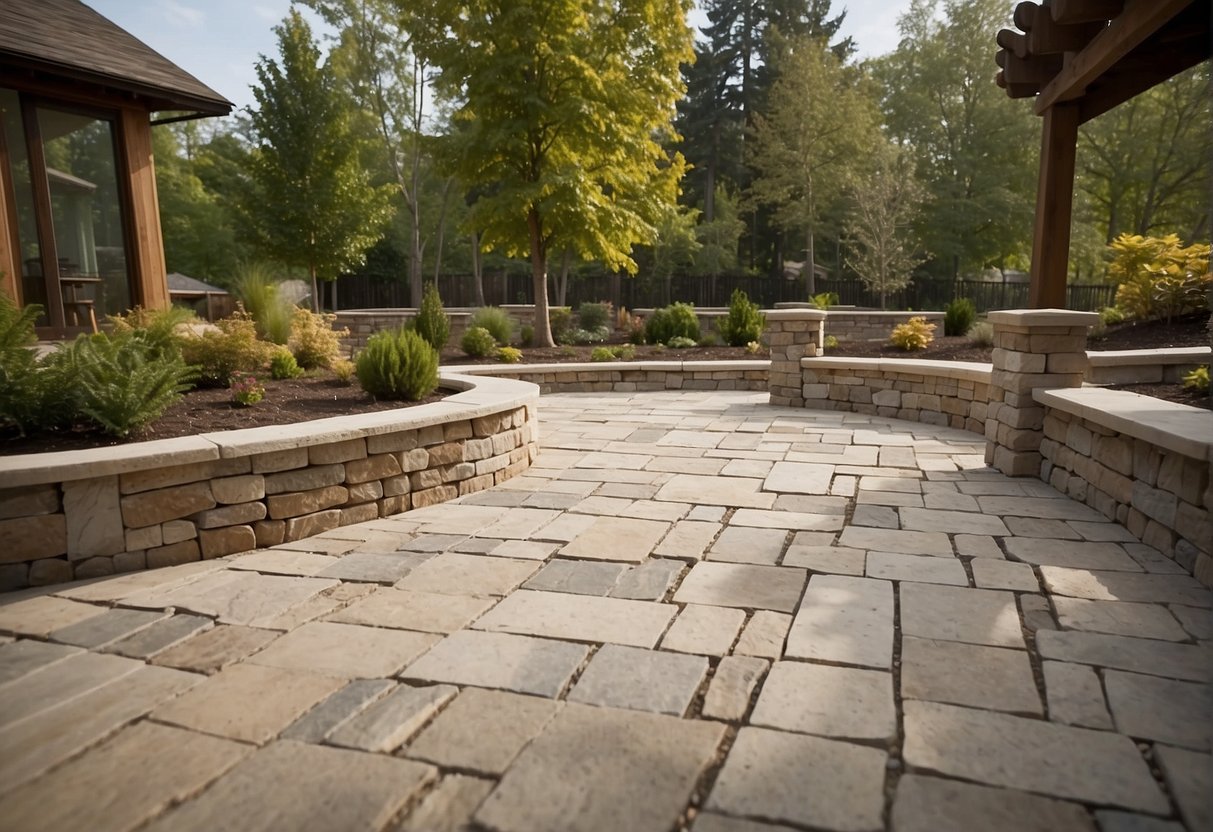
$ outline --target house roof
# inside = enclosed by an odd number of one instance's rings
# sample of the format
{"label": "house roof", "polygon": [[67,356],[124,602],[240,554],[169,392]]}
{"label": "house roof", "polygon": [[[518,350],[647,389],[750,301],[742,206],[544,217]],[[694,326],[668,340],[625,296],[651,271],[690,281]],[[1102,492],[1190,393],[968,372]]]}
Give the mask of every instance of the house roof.
{"label": "house roof", "polygon": [[209,293],[222,294],[228,294],[227,290],[206,283],[200,280],[178,273],[169,273],[166,278],[170,294],[205,294]]}
{"label": "house roof", "polygon": [[231,102],[121,28],[78,0],[3,0],[0,4],[0,67],[23,69],[46,77],[97,84],[115,91],[135,94],[146,100],[150,110],[184,110],[200,115],[227,115],[232,109]]}

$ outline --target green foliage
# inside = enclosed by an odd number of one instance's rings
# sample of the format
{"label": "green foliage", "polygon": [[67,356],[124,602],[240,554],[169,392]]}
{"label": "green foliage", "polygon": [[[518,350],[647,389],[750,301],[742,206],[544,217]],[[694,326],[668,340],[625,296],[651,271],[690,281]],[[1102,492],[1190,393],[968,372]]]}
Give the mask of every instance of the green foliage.
{"label": "green foliage", "polygon": [[450,328],[450,320],[444,309],[443,305],[437,286],[433,283],[427,283],[424,290],[421,303],[414,324],[415,331],[435,349],[441,351],[445,346],[449,338]]}
{"label": "green foliage", "polygon": [[503,346],[496,349],[496,354],[499,361],[512,364],[520,362],[523,354],[521,350],[510,346]]}
{"label": "green foliage", "polygon": [[1099,311],[1100,321],[1106,326],[1122,323],[1125,319],[1125,313],[1117,307],[1112,306],[1105,307]]}
{"label": "green foliage", "polygon": [[945,308],[944,329],[945,336],[960,336],[967,333],[976,320],[977,314],[976,307],[970,299],[964,298],[958,298],[949,303]]}
{"label": "green foliage", "polygon": [[349,385],[355,376],[356,370],[356,365],[351,361],[347,359],[339,359],[333,362],[329,369],[333,374],[336,380],[343,384]]}
{"label": "green foliage", "polygon": [[529,347],[533,346],[534,338],[534,328],[530,324],[521,325],[519,338],[521,346],[529,348]]}
{"label": "green foliage", "polygon": [[0,426],[12,425],[21,434],[36,424],[42,407],[42,397],[35,354],[29,347],[36,342],[35,323],[43,308],[34,304],[21,309],[4,293],[0,292]]}
{"label": "green foliage", "polygon": [[513,318],[506,310],[491,306],[474,309],[468,324],[469,328],[481,328],[487,330],[498,344],[506,345],[512,342],[515,323]]}
{"label": "green foliage", "polygon": [[839,348],[839,340],[836,336],[830,335],[826,335],[824,339],[823,346],[823,350],[833,350]]}
{"label": "green foliage", "polygon": [[612,305],[608,303],[583,302],[577,309],[578,326],[583,329],[592,331],[602,328],[608,328],[611,322],[612,312]]}
{"label": "green foliage", "polygon": [[922,261],[913,225],[919,216],[927,193],[915,174],[914,165],[907,152],[885,140],[874,155],[874,163],[870,170],[849,189],[850,208],[843,225],[850,241],[846,262],[856,273],[866,288],[879,296],[881,309],[885,308],[888,294],[904,288],[910,283],[912,270]]}
{"label": "green foliage", "polygon": [[1164,317],[1169,321],[1173,316],[1206,308],[1213,277],[1209,272],[1210,246],[1199,244],[1183,247],[1178,236],[1152,237],[1124,234],[1109,244],[1114,257],[1108,268],[1109,279],[1119,282],[1114,304],[1130,318],[1145,320]]}
{"label": "green foliage", "polygon": [[604,326],[594,330],[587,330],[579,327],[571,329],[564,333],[562,337],[562,343],[566,343],[582,345],[588,344],[605,342],[610,336],[610,332],[608,328]]}
{"label": "green foliage", "polygon": [[488,329],[474,326],[467,329],[461,338],[461,350],[470,357],[481,358],[492,355],[496,349],[497,341]]}
{"label": "green foliage", "polygon": [[696,233],[699,210],[672,204],[662,215],[656,226],[656,235],[652,245],[652,261],[647,271],[652,277],[661,280],[668,280],[675,274],[688,272],[702,248]]}
{"label": "green foliage", "polygon": [[249,373],[259,371],[269,360],[271,347],[257,338],[256,328],[251,316],[244,312],[238,312],[230,317],[217,321],[213,329],[209,328],[199,334],[183,337],[180,342],[182,355],[187,364],[197,366],[199,383],[205,386],[228,387],[234,373]]}
{"label": "green foliage", "polygon": [[439,353],[416,332],[403,329],[379,331],[371,336],[365,349],[358,354],[356,361],[356,374],[363,389],[376,398],[415,401],[425,397],[435,390],[438,384]]}
{"label": "green foliage", "polygon": [[666,346],[672,349],[684,349],[696,347],[698,343],[693,339],[688,337],[678,336],[673,336],[666,342]]}
{"label": "green foliage", "polygon": [[967,335],[974,346],[986,348],[992,347],[994,343],[994,329],[992,325],[987,322],[979,322],[972,325],[967,331]]}
{"label": "green foliage", "polygon": [[294,355],[288,349],[280,349],[274,352],[270,360],[270,366],[271,378],[279,380],[297,378],[304,374],[304,369],[300,367]]}
{"label": "green foliage", "polygon": [[669,345],[670,338],[681,337],[696,343],[700,336],[699,322],[693,306],[679,302],[663,308],[655,310],[645,323],[645,339],[648,343],[655,344],[659,343]]}
{"label": "green foliage", "polygon": [[1210,367],[1206,365],[1194,369],[1183,377],[1183,387],[1194,391],[1198,393],[1208,394],[1210,390]]}
{"label": "green foliage", "polygon": [[702,334],[702,336],[697,340],[697,345],[701,347],[715,347],[720,343],[716,333],[710,331]]}
{"label": "green foliage", "polygon": [[280,294],[278,282],[271,269],[263,263],[255,262],[239,264],[233,278],[232,290],[243,307],[251,316],[256,326],[259,337],[277,344],[286,344],[290,335],[292,310],[293,306]]}
{"label": "green foliage", "polygon": [[341,338],[349,335],[348,329],[334,330],[333,325],[336,320],[336,314],[317,314],[303,308],[295,308],[291,320],[289,346],[299,365],[305,369],[312,369],[331,366],[332,362],[340,358],[342,353]]}
{"label": "green foliage", "polygon": [[740,217],[739,199],[722,183],[718,183],[714,190],[712,219],[704,218],[696,228],[696,236],[700,246],[694,255],[693,272],[700,275],[718,275],[737,267],[738,242],[745,229],[745,222]]}
{"label": "green foliage", "polygon": [[761,342],[757,341],[750,341],[745,346],[746,353],[750,355],[757,355],[761,354],[764,348]]}
{"label": "green foliage", "polygon": [[[550,329],[555,343],[565,343],[564,338],[566,334],[573,326],[573,319],[571,307],[550,307],[549,314]],[[534,328],[532,328],[532,335],[534,335]]]}
{"label": "green foliage", "polygon": [[635,356],[635,351],[633,346],[629,345],[620,345],[616,346],[602,346],[593,348],[590,357],[591,361],[596,362],[625,361],[633,360]]}
{"label": "green foliage", "polygon": [[109,316],[112,335],[129,335],[143,341],[151,350],[154,356],[172,356],[180,353],[179,341],[182,336],[181,328],[198,321],[194,311],[180,307],[171,306],[165,309],[153,310],[137,307],[125,314]]}
{"label": "green foliage", "polygon": [[231,381],[230,393],[233,403],[246,407],[251,406],[263,400],[266,392],[264,385],[254,376],[238,375]]}
{"label": "green foliage", "polygon": [[740,289],[735,289],[731,296],[728,316],[718,321],[717,327],[724,342],[731,346],[742,346],[751,341],[758,341],[765,329],[766,321],[757,304],[750,301],[747,294]]}
{"label": "green foliage", "polygon": [[640,345],[645,343],[646,337],[646,324],[643,318],[639,316],[633,316],[629,322],[627,333],[628,343],[635,345]]}
{"label": "green foliage", "polygon": [[831,307],[838,304],[840,299],[836,292],[823,292],[810,297],[809,302],[817,309],[825,311]]}
{"label": "green foliage", "polygon": [[614,351],[608,347],[596,347],[591,351],[590,360],[593,362],[608,362],[615,361],[616,357]]}
{"label": "green foliage", "polygon": [[904,351],[915,351],[925,349],[933,340],[936,326],[921,317],[912,317],[906,322],[898,325],[893,329],[890,339],[891,343]]}

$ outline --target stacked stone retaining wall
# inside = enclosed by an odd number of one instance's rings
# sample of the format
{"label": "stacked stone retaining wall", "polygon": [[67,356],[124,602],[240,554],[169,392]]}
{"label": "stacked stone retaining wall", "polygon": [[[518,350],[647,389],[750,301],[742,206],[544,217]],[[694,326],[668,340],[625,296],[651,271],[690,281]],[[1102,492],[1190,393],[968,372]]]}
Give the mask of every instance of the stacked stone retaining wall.
{"label": "stacked stone retaining wall", "polygon": [[472,375],[489,375],[524,380],[538,385],[543,393],[590,392],[635,392],[669,390],[740,390],[763,391],[767,389],[769,361],[764,360],[722,362],[613,362],[566,364],[460,366],[461,372]]}

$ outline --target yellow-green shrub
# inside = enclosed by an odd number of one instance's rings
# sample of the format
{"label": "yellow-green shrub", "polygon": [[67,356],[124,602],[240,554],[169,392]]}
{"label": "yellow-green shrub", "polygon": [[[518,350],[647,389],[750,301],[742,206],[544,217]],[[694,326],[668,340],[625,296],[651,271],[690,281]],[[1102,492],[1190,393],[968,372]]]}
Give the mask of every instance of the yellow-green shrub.
{"label": "yellow-green shrub", "polygon": [[914,317],[895,327],[891,334],[890,341],[893,345],[905,351],[915,351],[924,349],[933,341],[936,325],[928,322],[924,317]]}
{"label": "yellow-green shrub", "polygon": [[336,320],[336,314],[317,314],[303,308],[295,308],[291,320],[289,347],[300,367],[307,369],[330,366],[333,362],[340,358],[342,353],[340,338],[349,335],[348,329],[335,330],[332,325]]}
{"label": "yellow-green shrub", "polygon": [[186,363],[198,367],[199,383],[205,386],[228,387],[233,373],[258,371],[268,363],[272,349],[271,345],[259,340],[252,317],[247,312],[239,311],[231,316],[215,322],[215,327],[199,334],[183,337],[180,342],[182,356]]}
{"label": "yellow-green shrub", "polygon": [[1210,245],[1199,244],[1183,247],[1177,235],[1157,237],[1123,234],[1110,244],[1114,257],[1108,268],[1108,278],[1119,283],[1114,304],[1129,317],[1140,320],[1164,317],[1169,321],[1173,316],[1206,308],[1209,290],[1213,285],[1213,276],[1209,272]]}
{"label": "yellow-green shrub", "polygon": [[379,331],[369,338],[366,348],[357,355],[356,374],[364,390],[378,399],[401,399],[415,401],[425,397],[437,387],[439,354],[433,347],[414,331],[403,329]]}
{"label": "yellow-green shrub", "polygon": [[497,349],[497,356],[498,360],[504,363],[520,363],[522,356],[522,351],[517,348],[506,346]]}

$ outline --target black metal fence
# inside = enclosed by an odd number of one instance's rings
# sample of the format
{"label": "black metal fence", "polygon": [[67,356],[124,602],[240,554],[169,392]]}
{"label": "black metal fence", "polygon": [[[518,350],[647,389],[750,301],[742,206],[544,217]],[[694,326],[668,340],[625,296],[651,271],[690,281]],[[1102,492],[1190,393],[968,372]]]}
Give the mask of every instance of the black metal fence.
{"label": "black metal fence", "polygon": [[[584,302],[610,301],[615,307],[631,309],[662,306],[674,301],[690,302],[700,307],[726,307],[734,289],[739,288],[763,308],[772,308],[776,303],[807,300],[804,281],[742,274],[715,277],[676,276],[668,281],[599,273],[570,277],[564,304],[575,307]],[[885,307],[892,310],[940,310],[956,298],[970,298],[979,311],[1028,307],[1028,284],[944,279],[918,279],[905,289],[888,295]],[[409,307],[408,283],[366,276],[348,276],[338,282],[341,309]],[[527,304],[534,302],[531,276],[525,273],[486,272],[482,281],[486,305]],[[841,304],[879,308],[881,299],[856,280],[818,279],[815,291],[836,293]],[[1066,308],[1092,312],[1112,304],[1116,286],[1102,284],[1068,285]],[[444,304],[449,307],[468,307],[477,305],[471,274],[443,274],[437,281]],[[555,292],[549,287],[549,301],[556,303]]]}

